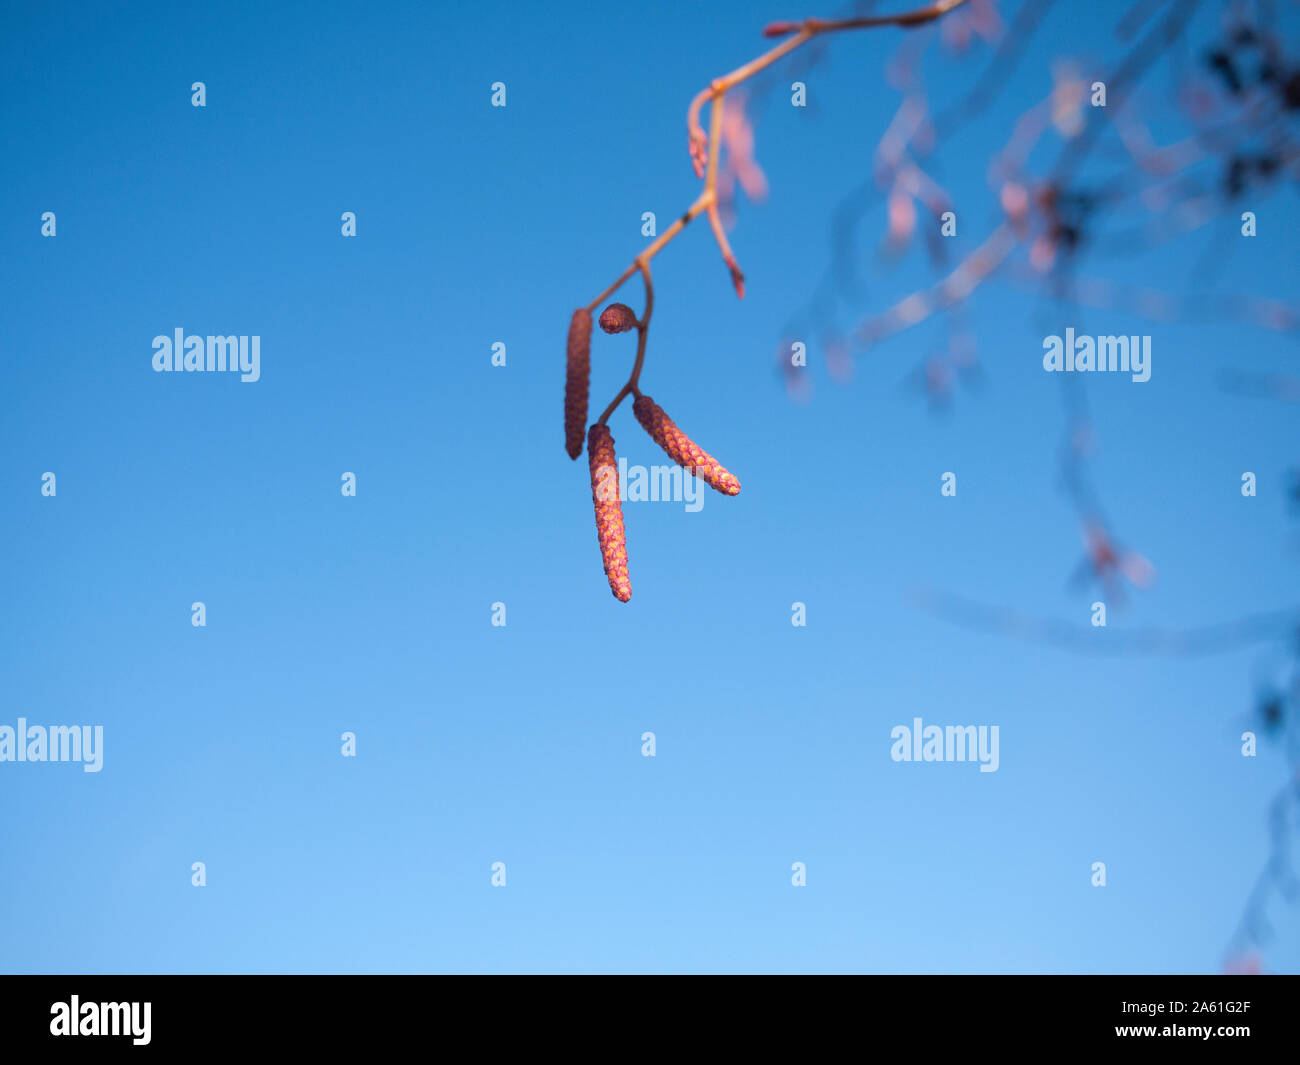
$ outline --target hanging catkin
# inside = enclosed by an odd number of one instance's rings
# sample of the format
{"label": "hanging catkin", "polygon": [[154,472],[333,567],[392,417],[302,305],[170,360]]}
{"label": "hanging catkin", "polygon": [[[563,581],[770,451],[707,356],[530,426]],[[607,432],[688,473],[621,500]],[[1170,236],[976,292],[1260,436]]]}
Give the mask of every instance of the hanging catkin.
{"label": "hanging catkin", "polygon": [[573,312],[567,341],[566,382],[564,402],[566,449],[571,458],[576,460],[581,453],[587,414],[590,372],[590,354],[592,319],[591,312],[583,307]]}
{"label": "hanging catkin", "polygon": [[639,422],[671,458],[688,471],[694,473],[719,492],[734,496],[740,492],[740,482],[715,459],[687,437],[672,420],[649,396],[641,395],[634,401],[634,413]]}
{"label": "hanging catkin", "polygon": [[631,598],[631,593],[624,523],[621,507],[619,478],[613,438],[607,426],[593,423],[588,433],[588,449],[593,499],[599,543],[605,572],[613,595],[625,603]]}

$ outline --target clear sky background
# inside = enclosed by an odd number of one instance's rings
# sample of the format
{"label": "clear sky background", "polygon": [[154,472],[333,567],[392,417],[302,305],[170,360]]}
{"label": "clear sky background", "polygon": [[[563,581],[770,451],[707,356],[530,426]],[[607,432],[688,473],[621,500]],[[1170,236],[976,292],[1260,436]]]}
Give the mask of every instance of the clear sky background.
{"label": "clear sky background", "polygon": [[[633,259],[645,210],[666,225],[697,193],[684,148],[685,105],[708,80],[759,53],[766,21],[834,12],[800,0],[698,4],[6,5],[0,19],[0,361],[0,723],[102,724],[105,768],[0,763],[0,970],[29,972],[676,971],[1216,971],[1268,848],[1265,805],[1286,774],[1279,751],[1240,756],[1257,682],[1281,653],[1267,645],[1193,660],[1092,657],[959,628],[907,605],[919,584],[1085,627],[1096,589],[1068,586],[1083,547],[1059,479],[1060,383],[1040,368],[1044,332],[1151,333],[1152,381],[1105,376],[1086,385],[1100,444],[1092,469],[1115,529],[1160,571],[1099,639],[1139,626],[1192,627],[1295,604],[1300,584],[1285,478],[1296,456],[1295,407],[1225,394],[1224,369],[1293,370],[1294,340],[1233,322],[1150,324],[1129,314],[1048,310],[1016,288],[991,284],[971,307],[984,381],[938,418],[904,384],[942,334],[927,326],[873,348],[843,385],[830,380],[814,344],[812,401],[792,402],[773,366],[777,341],[824,271],[833,207],[863,179],[897,98],[881,73],[899,33],[841,35],[806,81],[813,107],[790,108],[786,89],[768,99],[756,132],[771,197],[740,206],[732,240],[750,283],[738,302],[702,222],[655,260],[656,306],[643,387],[743,481],[739,497],[625,505],[634,598],[614,601],[600,568],[586,470],[562,452],[563,341],[569,318]],[[1054,56],[1114,57],[1119,3],[1059,6],[997,103],[939,158],[962,221],[953,254],[970,251],[998,213],[983,168],[1023,107],[1049,90]],[[1222,289],[1294,297],[1295,196],[1258,201],[1259,237],[1231,249]],[[261,336],[261,381],[151,371],[152,337],[176,330]],[[927,723],[999,725],[1001,768],[891,762],[889,730],[918,716]],[[864,219],[865,314],[886,307],[928,276],[916,262],[881,271],[872,251],[886,222],[880,205]],[[1091,272],[1181,291],[1198,239]],[[626,378],[635,341],[597,335],[593,355],[596,411]],[[635,464],[662,460],[625,405],[611,421],[619,453]],[[1269,969],[1300,969],[1300,920],[1278,906]],[[954,98],[987,60],[988,50],[930,70],[935,96]],[[57,238],[40,237],[41,212],[57,212]],[[340,236],[341,212],[357,212],[358,237]],[[1258,498],[1239,494],[1244,470],[1258,474]],[[489,106],[492,82],[506,82],[508,107]],[[357,498],[340,496],[342,471],[357,473]],[[343,731],[357,733],[358,757],[340,757]],[[1090,886],[1092,862],[1107,863],[1108,886]],[[951,469],[959,495],[942,499],[938,479]],[[42,472],[57,473],[58,496],[41,497]],[[807,628],[791,626],[792,602],[807,603]],[[807,888],[790,886],[794,861],[807,863]],[[206,862],[207,887],[191,887],[192,862]],[[507,627],[491,626],[492,602],[507,603]]]}

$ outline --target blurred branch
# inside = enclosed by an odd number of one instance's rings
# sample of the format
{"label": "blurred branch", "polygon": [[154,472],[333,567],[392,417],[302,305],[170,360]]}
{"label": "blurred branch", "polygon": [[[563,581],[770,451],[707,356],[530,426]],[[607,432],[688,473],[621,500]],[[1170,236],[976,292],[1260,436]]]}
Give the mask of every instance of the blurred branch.
{"label": "blurred branch", "polygon": [[1193,658],[1218,654],[1296,634],[1300,639],[1300,610],[1283,610],[1253,614],[1230,622],[1183,629],[1147,627],[1117,631],[1080,626],[1063,621],[1035,616],[1015,609],[994,606],[931,589],[915,589],[909,596],[912,605],[938,618],[969,629],[1018,638],[1025,641],[1050,645],[1073,652],[1103,656],[1154,656]]}

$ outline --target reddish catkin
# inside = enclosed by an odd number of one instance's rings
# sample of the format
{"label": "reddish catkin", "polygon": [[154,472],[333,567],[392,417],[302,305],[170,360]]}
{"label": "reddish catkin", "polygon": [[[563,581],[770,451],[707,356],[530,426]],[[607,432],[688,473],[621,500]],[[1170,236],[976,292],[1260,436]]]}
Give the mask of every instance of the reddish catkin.
{"label": "reddish catkin", "polygon": [[641,395],[634,401],[634,413],[639,422],[672,459],[687,470],[693,472],[713,488],[725,494],[736,496],[740,491],[740,482],[715,459],[689,439],[649,396]]}
{"label": "reddish catkin", "polygon": [[571,458],[576,460],[582,452],[588,405],[592,316],[589,310],[581,308],[574,311],[568,333],[565,398],[564,402],[566,449]]}
{"label": "reddish catkin", "polygon": [[590,428],[587,442],[598,539],[605,571],[613,595],[622,602],[630,601],[631,591],[623,515],[621,508],[619,479],[613,438],[608,427],[602,424],[593,424]]}
{"label": "reddish catkin", "polygon": [[603,331],[609,334],[614,334],[628,331],[639,325],[635,314],[630,307],[621,303],[609,304],[600,315],[599,324]]}

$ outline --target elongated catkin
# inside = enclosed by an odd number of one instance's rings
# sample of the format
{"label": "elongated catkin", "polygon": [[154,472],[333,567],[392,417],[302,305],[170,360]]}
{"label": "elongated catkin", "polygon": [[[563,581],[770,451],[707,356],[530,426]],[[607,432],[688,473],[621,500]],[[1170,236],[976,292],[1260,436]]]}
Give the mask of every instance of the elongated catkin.
{"label": "elongated catkin", "polygon": [[622,602],[630,600],[631,592],[624,522],[621,508],[619,478],[613,438],[607,426],[593,423],[588,434],[588,449],[593,499],[599,543],[605,572],[613,595]]}
{"label": "elongated catkin", "polygon": [[649,396],[641,395],[634,401],[634,413],[639,422],[672,459],[687,470],[694,473],[719,492],[734,496],[740,492],[740,481],[682,432],[673,421]]}
{"label": "elongated catkin", "polygon": [[582,307],[573,312],[567,340],[566,379],[564,406],[566,449],[571,458],[576,460],[582,452],[583,440],[587,417],[590,375],[590,355],[592,320],[591,312]]}

